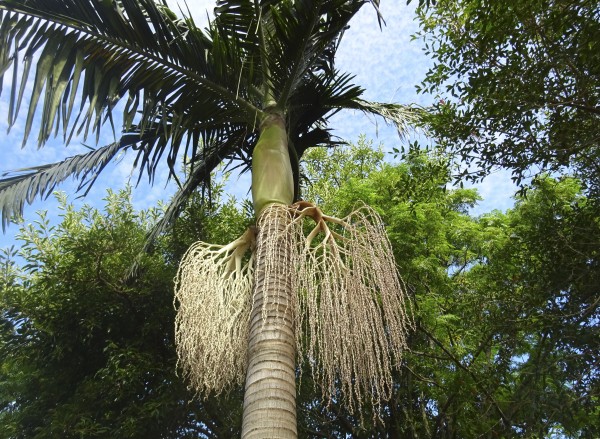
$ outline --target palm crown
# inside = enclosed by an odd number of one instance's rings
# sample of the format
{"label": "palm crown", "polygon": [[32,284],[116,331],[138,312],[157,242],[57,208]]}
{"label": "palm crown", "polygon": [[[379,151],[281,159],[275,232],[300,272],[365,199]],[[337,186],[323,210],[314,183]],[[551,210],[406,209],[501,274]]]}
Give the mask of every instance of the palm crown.
{"label": "palm crown", "polygon": [[[119,140],[58,162],[6,173],[0,183],[0,207],[4,226],[38,195],[46,196],[62,181],[71,176],[79,178],[79,190],[87,191],[98,175],[117,155],[127,150],[133,151],[139,178],[145,176],[152,181],[158,166],[167,166],[170,177],[177,179],[178,157],[185,157],[187,173],[162,220],[153,232],[158,233],[175,217],[193,191],[207,184],[211,172],[223,161],[239,159],[244,169],[250,169],[252,153],[266,109],[275,108],[285,116],[297,198],[298,194],[298,161],[308,147],[335,144],[326,128],[327,119],[342,108],[355,109],[382,115],[402,129],[413,113],[404,106],[368,102],[361,99],[362,89],[351,82],[352,76],[337,70],[334,63],[335,53],[349,21],[366,2],[373,5],[378,14],[378,0],[221,0],[217,2],[214,19],[205,30],[198,28],[190,17],[179,18],[160,0],[0,0],[0,75],[12,68],[8,118],[9,125],[14,124],[24,101],[28,103],[23,143],[29,140],[37,108],[41,113],[37,142],[41,148],[52,135],[61,133],[67,144],[76,132],[85,139],[94,133],[98,141],[100,131],[107,122],[115,130],[113,116],[117,111],[122,114],[122,128]],[[25,84],[32,76],[34,85],[29,93]]]}

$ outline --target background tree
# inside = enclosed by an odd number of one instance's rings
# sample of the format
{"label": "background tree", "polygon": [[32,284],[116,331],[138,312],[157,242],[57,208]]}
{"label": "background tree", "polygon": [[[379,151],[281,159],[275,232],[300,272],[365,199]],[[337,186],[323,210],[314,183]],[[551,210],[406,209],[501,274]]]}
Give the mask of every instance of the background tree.
{"label": "background tree", "polygon": [[350,207],[357,196],[381,211],[405,283],[413,294],[418,329],[410,339],[410,353],[403,359],[401,372],[395,376],[395,389],[382,422],[361,428],[359,421],[340,406],[328,413],[311,399],[303,401],[302,421],[313,429],[334,437],[371,437],[375,435],[395,437],[547,437],[557,433],[569,437],[593,437],[598,434],[598,313],[598,259],[599,227],[597,207],[585,197],[579,181],[569,178],[558,181],[546,177],[536,180],[527,198],[518,198],[515,208],[503,213],[496,211],[476,218],[469,215],[469,210],[479,198],[473,190],[447,188],[452,179],[447,158],[410,153],[405,162],[392,166],[383,162],[381,153],[373,154],[371,146],[360,145],[347,153],[312,150],[306,157],[308,176],[323,175],[313,187],[316,194],[327,194],[319,201],[333,212]]}
{"label": "background tree", "polygon": [[491,331],[500,333],[491,345],[496,381],[492,387],[501,410],[506,430],[525,437],[565,434],[570,437],[595,437],[598,433],[599,424],[595,418],[598,411],[598,318],[599,314],[598,267],[598,244],[600,237],[597,206],[583,195],[580,182],[567,177],[559,181],[545,177],[534,181],[532,192],[525,198],[518,198],[516,207],[503,215],[499,213],[483,216],[480,221],[483,225],[494,224],[498,231],[497,243],[489,250],[488,263],[469,271],[469,289],[476,289],[485,302],[483,311],[495,319]]}
{"label": "background tree", "polygon": [[441,0],[429,8],[420,8],[421,34],[427,52],[434,59],[434,65],[419,88],[422,92],[435,94],[436,99],[430,120],[432,130],[440,146],[456,153],[464,163],[462,175],[477,179],[499,166],[510,169],[517,184],[523,183],[523,179],[541,172],[575,172],[586,188],[597,195],[599,190],[600,158],[598,146],[600,137],[600,51],[598,47],[600,24],[597,0],[585,0],[573,2],[548,0],[496,2]]}
{"label": "background tree", "polygon": [[[399,164],[386,164],[370,143],[361,143],[347,150],[312,150],[305,158],[305,173],[315,182],[303,189],[307,196],[321,193],[319,202],[336,215],[352,208],[358,193],[383,213],[397,260],[413,298],[418,327],[410,339],[411,350],[395,374],[393,395],[382,411],[382,419],[374,421],[367,406],[362,420],[337,402],[328,407],[306,367],[298,391],[299,437],[459,437],[504,436],[529,438],[555,436],[594,438],[598,436],[598,253],[600,235],[596,205],[588,201],[576,179],[540,179],[527,198],[519,198],[515,209],[472,217],[468,209],[479,199],[473,190],[447,188],[451,177],[445,158],[416,155]],[[2,260],[2,335],[0,341],[0,420],[5,427],[0,437],[47,437],[56,434],[66,437],[147,437],[226,437],[238,435],[241,429],[242,388],[236,387],[217,398],[193,400],[180,375],[176,376],[171,281],[181,254],[198,238],[224,244],[241,234],[252,218],[215,188],[212,208],[192,200],[170,233],[161,236],[154,250],[141,261],[140,279],[125,281],[129,261],[156,214],[132,211],[126,194],[110,195],[104,211],[66,209],[64,221],[49,232],[43,221],[22,231],[24,259]]]}
{"label": "background tree", "polygon": [[[128,280],[130,265],[159,211],[137,212],[132,208],[128,191],[108,194],[103,211],[86,206],[76,211],[61,194],[62,220],[51,226],[43,213],[34,224],[21,227],[19,251],[2,255],[0,361],[0,438],[101,437],[138,437],[161,438],[234,437],[240,434],[242,389],[237,388],[226,397],[197,400],[177,372],[174,339],[173,280],[184,242],[186,247],[196,239],[209,239],[222,243],[237,235],[251,221],[232,201],[221,200],[221,189],[214,187],[212,207],[197,201],[184,211],[173,234],[158,239],[154,251],[140,261],[140,276]],[[196,227],[201,221],[202,231]]]}
{"label": "background tree", "polygon": [[[498,310],[479,304],[487,319],[497,315],[500,326],[503,318],[507,326],[482,330],[505,334],[490,338],[488,356],[493,359],[497,380],[485,380],[488,404],[495,400],[496,412],[506,429],[502,435],[539,436],[563,434],[573,437],[594,437],[598,424],[591,420],[597,412],[597,373],[593,372],[597,359],[587,356],[588,349],[597,349],[588,337],[597,333],[597,317],[598,291],[592,284],[597,276],[597,212],[598,189],[599,65],[597,38],[600,32],[597,1],[562,2],[558,1],[511,2],[440,1],[432,8],[420,10],[423,41],[436,63],[421,85],[421,91],[438,94],[429,122],[441,147],[457,154],[464,162],[462,177],[473,171],[475,180],[498,166],[510,169],[517,184],[531,184],[534,193],[519,199],[516,208],[504,215],[494,214],[480,219],[500,240],[489,237],[484,264],[474,265],[468,272],[468,291],[488,289],[486,304],[498,300]],[[457,432],[462,407],[436,424]],[[546,170],[558,175],[574,172],[579,181],[567,177],[555,181],[543,175]],[[464,379],[456,389],[466,389]],[[448,398],[448,409],[456,402]],[[573,358],[581,359],[575,367]]]}

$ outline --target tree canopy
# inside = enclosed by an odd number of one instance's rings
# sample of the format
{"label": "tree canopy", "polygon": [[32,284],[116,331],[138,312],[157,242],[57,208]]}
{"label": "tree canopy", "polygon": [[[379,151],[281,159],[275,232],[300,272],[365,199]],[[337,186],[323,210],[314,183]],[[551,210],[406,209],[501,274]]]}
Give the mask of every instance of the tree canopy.
{"label": "tree canopy", "polygon": [[[229,239],[245,226],[245,216],[230,202],[216,203],[214,209],[202,210],[197,204],[186,213],[171,236],[162,240],[154,252],[140,260],[140,275],[133,280],[128,277],[130,266],[144,240],[149,226],[157,219],[156,211],[137,212],[132,209],[128,191],[107,194],[103,211],[86,206],[76,212],[61,195],[62,222],[51,226],[42,214],[36,223],[21,227],[21,244],[16,261],[6,253],[2,257],[2,318],[0,382],[0,438],[97,437],[206,437],[207,430],[218,437],[238,436],[241,417],[240,394],[232,393],[230,398],[237,401],[231,406],[226,398],[197,400],[177,373],[174,339],[173,277],[183,249],[180,243],[205,238],[221,241]],[[203,217],[204,230],[184,226],[187,215],[193,215],[195,221]]]}
{"label": "tree canopy", "polygon": [[436,97],[430,122],[435,137],[442,147],[457,153],[464,165],[464,176],[478,178],[495,168],[504,167],[512,171],[514,180],[519,184],[529,177],[542,172],[576,172],[587,189],[597,193],[600,189],[600,156],[599,151],[600,123],[600,10],[596,0],[565,1],[551,0],[488,2],[477,0],[439,0],[435,6],[420,9],[421,37],[434,63],[419,89]]}
{"label": "tree canopy", "polygon": [[[381,212],[405,283],[411,292],[417,328],[410,338],[410,349],[394,379],[394,392],[380,419],[348,413],[341,405],[326,408],[308,370],[304,371],[298,396],[300,437],[402,437],[479,437],[486,435],[521,437],[596,437],[600,431],[598,420],[598,295],[600,226],[596,206],[588,201],[577,179],[539,179],[527,198],[518,198],[514,209],[472,217],[468,210],[479,198],[473,189],[449,189],[451,175],[446,158],[415,154],[402,163],[390,164],[367,142],[345,150],[315,150],[307,154],[303,172],[315,182],[304,189],[308,197],[319,194],[319,203],[335,214],[350,210],[359,197]],[[0,437],[162,437],[231,437],[240,433],[242,389],[234,389],[227,395],[195,401],[177,372],[173,332],[172,280],[176,263],[191,241],[203,239],[224,243],[241,234],[249,221],[249,209],[224,198],[217,186],[212,208],[191,201],[172,233],[162,235],[154,251],[141,261],[140,278],[127,280],[128,265],[156,213],[133,211],[126,193],[108,195],[103,212],[87,207],[77,212],[64,201],[63,223],[50,227],[43,219],[22,229],[20,257],[2,258],[2,317],[0,383],[0,421],[6,426]]]}

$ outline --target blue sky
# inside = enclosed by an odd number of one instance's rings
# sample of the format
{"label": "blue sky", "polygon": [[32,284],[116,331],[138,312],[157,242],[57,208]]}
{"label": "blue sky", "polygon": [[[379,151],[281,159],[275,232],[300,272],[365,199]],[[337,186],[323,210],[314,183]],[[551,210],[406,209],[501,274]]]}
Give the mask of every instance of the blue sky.
{"label": "blue sky", "polygon": [[[351,23],[338,52],[337,67],[356,76],[355,81],[366,90],[364,98],[375,101],[427,105],[432,98],[416,94],[415,87],[422,79],[431,63],[422,50],[420,40],[411,41],[411,35],[416,33],[418,26],[415,20],[414,3],[407,7],[404,0],[383,0],[381,9],[387,25],[380,31],[376,15],[371,7],[365,5]],[[27,146],[20,148],[23,126],[18,122],[7,135],[6,115],[7,111],[8,88],[10,84],[10,71],[4,77],[4,92],[0,99],[0,172],[56,161],[83,151],[84,147],[76,139],[66,148],[60,138],[49,142],[44,148],[37,150],[35,142],[35,127]],[[360,134],[364,134],[376,144],[382,142],[386,150],[400,145],[395,129],[385,125],[384,121],[366,117],[362,113],[346,112],[335,116],[330,127],[334,129],[334,134],[351,142],[356,141]],[[68,182],[61,187],[77,205],[83,202],[99,207],[103,206],[102,200],[108,187],[116,189],[124,187],[130,177],[133,155],[123,157],[106,170],[85,200],[75,200],[74,183]],[[506,172],[497,172],[477,186],[484,200],[473,212],[478,214],[495,209],[504,210],[512,205],[511,195],[515,191]],[[167,200],[174,189],[172,183],[166,185],[166,175],[160,175],[152,188],[144,183],[134,193],[134,203],[137,208],[154,207],[159,200]],[[188,2],[193,8],[192,13],[197,23],[205,24],[207,13],[211,15],[215,0],[197,0]],[[26,207],[24,220],[29,223],[36,219],[35,210],[47,209],[51,217],[56,217],[57,203],[52,198]],[[250,178],[232,176],[232,189],[237,197],[246,194]],[[0,248],[14,243],[14,235],[19,229],[13,225],[0,238]],[[99,141],[101,145],[114,141],[109,127]],[[172,8],[178,12],[177,0],[168,0]],[[94,138],[90,138],[87,143],[93,145]]]}

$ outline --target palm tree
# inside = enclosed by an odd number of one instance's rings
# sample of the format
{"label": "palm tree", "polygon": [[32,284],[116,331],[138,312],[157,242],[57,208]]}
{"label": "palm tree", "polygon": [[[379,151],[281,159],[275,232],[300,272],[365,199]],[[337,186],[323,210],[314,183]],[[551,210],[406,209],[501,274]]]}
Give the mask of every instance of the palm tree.
{"label": "palm tree", "polygon": [[[301,325],[293,313],[289,262],[295,250],[289,231],[296,218],[309,216],[317,219],[316,233],[328,229],[317,207],[299,203],[292,210],[285,208],[299,199],[299,161],[308,147],[336,145],[327,128],[328,119],[340,109],[353,109],[382,116],[403,130],[414,114],[403,106],[368,102],[360,98],[364,90],[353,84],[351,75],[338,71],[334,63],[336,49],[351,18],[368,2],[378,11],[379,0],[218,0],[214,18],[205,30],[198,28],[189,16],[180,18],[168,9],[165,0],[0,0],[0,76],[12,68],[8,116],[9,126],[19,120],[22,103],[26,102],[23,144],[28,143],[37,110],[41,109],[36,143],[42,148],[51,136],[62,135],[66,144],[76,135],[98,137],[107,124],[115,131],[113,113],[120,112],[123,121],[118,141],[60,161],[7,173],[0,181],[0,205],[3,227],[38,196],[44,197],[69,176],[80,180],[79,191],[87,192],[100,172],[119,154],[133,152],[140,179],[146,176],[152,181],[159,166],[165,166],[179,187],[164,215],[149,237],[149,242],[172,223],[193,192],[208,187],[211,173],[222,162],[240,161],[242,169],[252,171],[252,193],[259,233],[246,235],[231,249],[255,247],[254,294],[247,315],[248,325],[246,386],[243,437],[292,437],[296,436],[295,391],[296,338],[293,325]],[[182,182],[176,173],[182,157],[187,170]],[[313,266],[324,263],[313,251]],[[335,248],[326,243],[319,251]]]}

